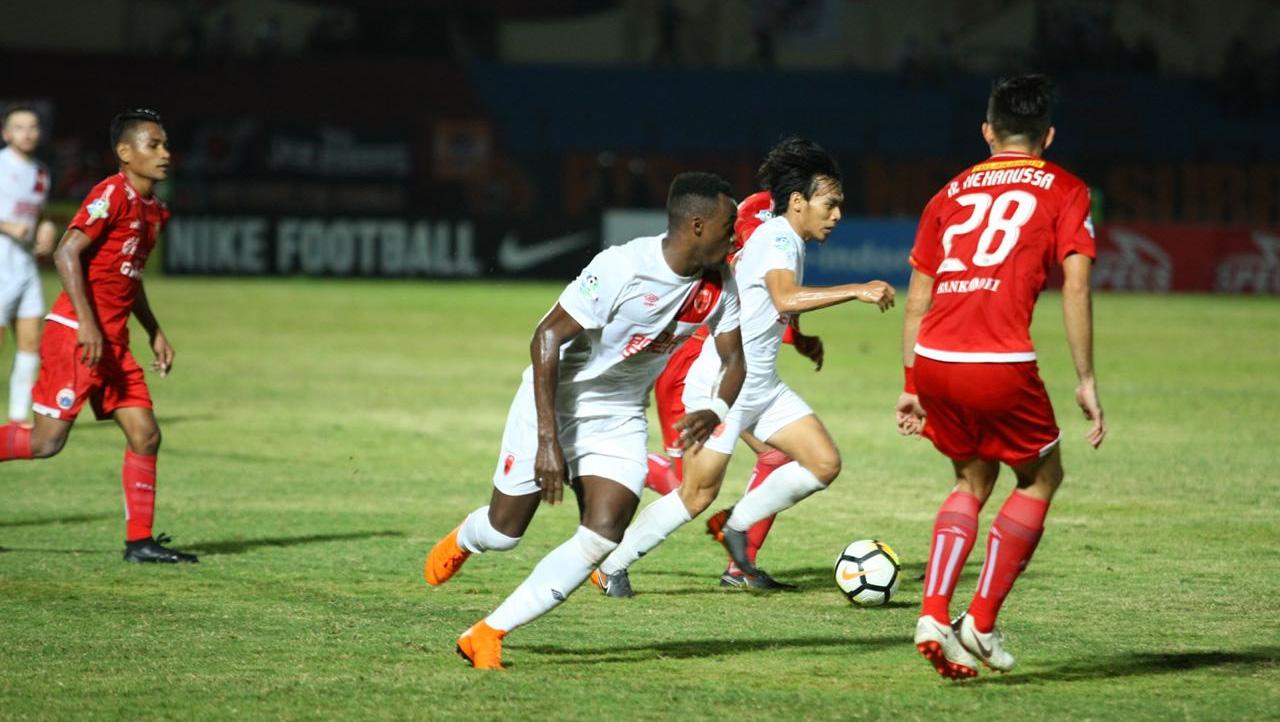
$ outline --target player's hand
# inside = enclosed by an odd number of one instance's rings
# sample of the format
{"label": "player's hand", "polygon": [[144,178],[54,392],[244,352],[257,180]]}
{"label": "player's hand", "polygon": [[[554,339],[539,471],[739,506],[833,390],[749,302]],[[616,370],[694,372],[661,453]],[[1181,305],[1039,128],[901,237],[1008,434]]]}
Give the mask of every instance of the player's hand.
{"label": "player's hand", "polygon": [[151,341],[152,349],[155,357],[152,364],[152,369],[157,372],[163,379],[171,371],[175,353],[162,331],[157,330]]}
{"label": "player's hand", "polygon": [[713,410],[704,409],[689,412],[676,421],[673,426],[680,434],[679,440],[682,449],[687,450],[696,445],[704,443],[722,422]]}
{"label": "player's hand", "polygon": [[1100,447],[1107,430],[1102,409],[1098,397],[1095,381],[1091,378],[1081,381],[1076,390],[1076,400],[1083,412],[1085,417],[1093,422],[1092,426],[1085,436],[1094,449]]}
{"label": "player's hand", "polygon": [[862,285],[856,296],[859,301],[878,306],[882,312],[886,311],[894,305],[895,289],[889,284],[879,280],[875,280]]}
{"label": "player's hand", "polygon": [[535,481],[541,490],[541,498],[543,502],[554,505],[560,503],[563,499],[563,489],[567,482],[566,465],[561,447],[558,440],[552,439],[545,441],[540,441],[534,465]]}
{"label": "player's hand", "polygon": [[816,336],[808,336],[795,332],[793,339],[793,344],[797,352],[815,363],[815,371],[820,371],[823,365],[824,357],[824,348],[820,337]]}
{"label": "player's hand", "polygon": [[52,221],[47,219],[40,222],[36,229],[34,243],[33,251],[36,257],[41,258],[49,256],[55,249],[57,238],[57,227]]}
{"label": "player's hand", "polygon": [[923,428],[925,419],[927,414],[919,402],[917,394],[901,393],[895,408],[898,432],[905,436],[919,436]]}
{"label": "player's hand", "polygon": [[91,367],[97,365],[103,353],[104,341],[102,334],[96,323],[93,319],[80,319],[77,334],[77,344],[82,350],[80,361]]}

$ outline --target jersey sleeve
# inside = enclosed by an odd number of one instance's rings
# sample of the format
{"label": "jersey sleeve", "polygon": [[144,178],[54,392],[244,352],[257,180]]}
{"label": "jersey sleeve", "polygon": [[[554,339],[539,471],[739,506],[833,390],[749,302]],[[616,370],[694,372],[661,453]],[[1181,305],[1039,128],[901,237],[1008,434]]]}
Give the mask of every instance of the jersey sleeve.
{"label": "jersey sleeve", "polygon": [[1096,259],[1096,248],[1093,225],[1091,218],[1091,202],[1088,187],[1082,184],[1068,195],[1058,219],[1055,242],[1055,259],[1060,263],[1073,253],[1080,253],[1091,259]]}
{"label": "jersey sleeve", "polygon": [[940,238],[940,219],[938,209],[941,195],[936,195],[926,206],[918,223],[914,243],[908,259],[911,266],[922,273],[934,277],[944,258],[944,253]]}
{"label": "jersey sleeve", "polygon": [[96,185],[83,202],[68,227],[84,232],[94,243],[105,236],[107,230],[121,218],[125,210],[125,197],[122,186],[116,182],[108,182]]}
{"label": "jersey sleeve", "polygon": [[740,327],[740,304],[737,285],[732,276],[728,276],[722,292],[722,300],[717,317],[708,324],[715,336],[735,330]]}
{"label": "jersey sleeve", "polygon": [[616,302],[624,285],[630,280],[630,275],[625,272],[631,266],[618,256],[620,252],[612,248],[600,252],[564,290],[558,300],[559,305],[586,330],[603,328],[612,316]]}
{"label": "jersey sleeve", "polygon": [[797,271],[799,267],[799,252],[796,239],[785,233],[779,233],[772,238],[762,238],[757,240],[767,242],[763,245],[762,264],[759,270],[763,273],[773,270],[784,270]]}

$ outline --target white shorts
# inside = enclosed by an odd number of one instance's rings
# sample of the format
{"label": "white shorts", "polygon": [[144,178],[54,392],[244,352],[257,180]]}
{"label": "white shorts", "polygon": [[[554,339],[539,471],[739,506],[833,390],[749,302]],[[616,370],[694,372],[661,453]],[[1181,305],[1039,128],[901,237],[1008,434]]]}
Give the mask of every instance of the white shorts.
{"label": "white shorts", "polygon": [[[561,416],[558,421],[560,443],[565,458],[569,480],[583,476],[600,476],[620,483],[640,497],[647,474],[647,420],[641,409],[638,415],[579,418]],[[524,382],[520,387],[510,407],[493,480],[495,488],[507,495],[521,496],[540,492],[535,480],[534,466],[537,449],[537,424],[532,382]]]}
{"label": "white shorts", "polygon": [[44,303],[40,279],[37,271],[32,268],[10,273],[0,271],[0,327],[6,327],[13,318],[40,318],[44,313]]}
{"label": "white shorts", "polygon": [[[784,383],[779,381],[763,391],[749,392],[744,389],[722,423],[703,446],[708,449],[725,454],[731,454],[740,435],[744,431],[752,433],[756,438],[767,443],[770,437],[793,422],[813,414],[811,407]],[[707,408],[707,401],[711,392],[710,388],[689,384],[687,379],[683,400],[687,410]]]}

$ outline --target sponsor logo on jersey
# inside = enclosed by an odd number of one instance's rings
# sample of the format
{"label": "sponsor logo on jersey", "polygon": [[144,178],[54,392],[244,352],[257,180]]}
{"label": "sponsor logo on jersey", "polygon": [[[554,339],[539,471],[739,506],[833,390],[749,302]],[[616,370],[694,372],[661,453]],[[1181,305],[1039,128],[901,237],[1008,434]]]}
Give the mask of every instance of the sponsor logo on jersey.
{"label": "sponsor logo on jersey", "polygon": [[75,402],[75,392],[73,388],[67,387],[57,392],[55,399],[57,406],[64,410],[69,410]]}

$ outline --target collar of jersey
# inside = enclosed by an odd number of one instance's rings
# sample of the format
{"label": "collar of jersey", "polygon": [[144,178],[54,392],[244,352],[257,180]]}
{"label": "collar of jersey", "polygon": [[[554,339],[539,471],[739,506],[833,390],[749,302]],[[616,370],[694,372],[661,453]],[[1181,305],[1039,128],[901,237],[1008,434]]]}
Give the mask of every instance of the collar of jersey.
{"label": "collar of jersey", "polygon": [[659,268],[663,270],[672,278],[677,279],[683,282],[693,281],[701,277],[701,274],[696,274],[692,276],[681,276],[672,269],[667,262],[663,253],[663,241],[666,237],[666,233],[656,237],[656,255]]}

